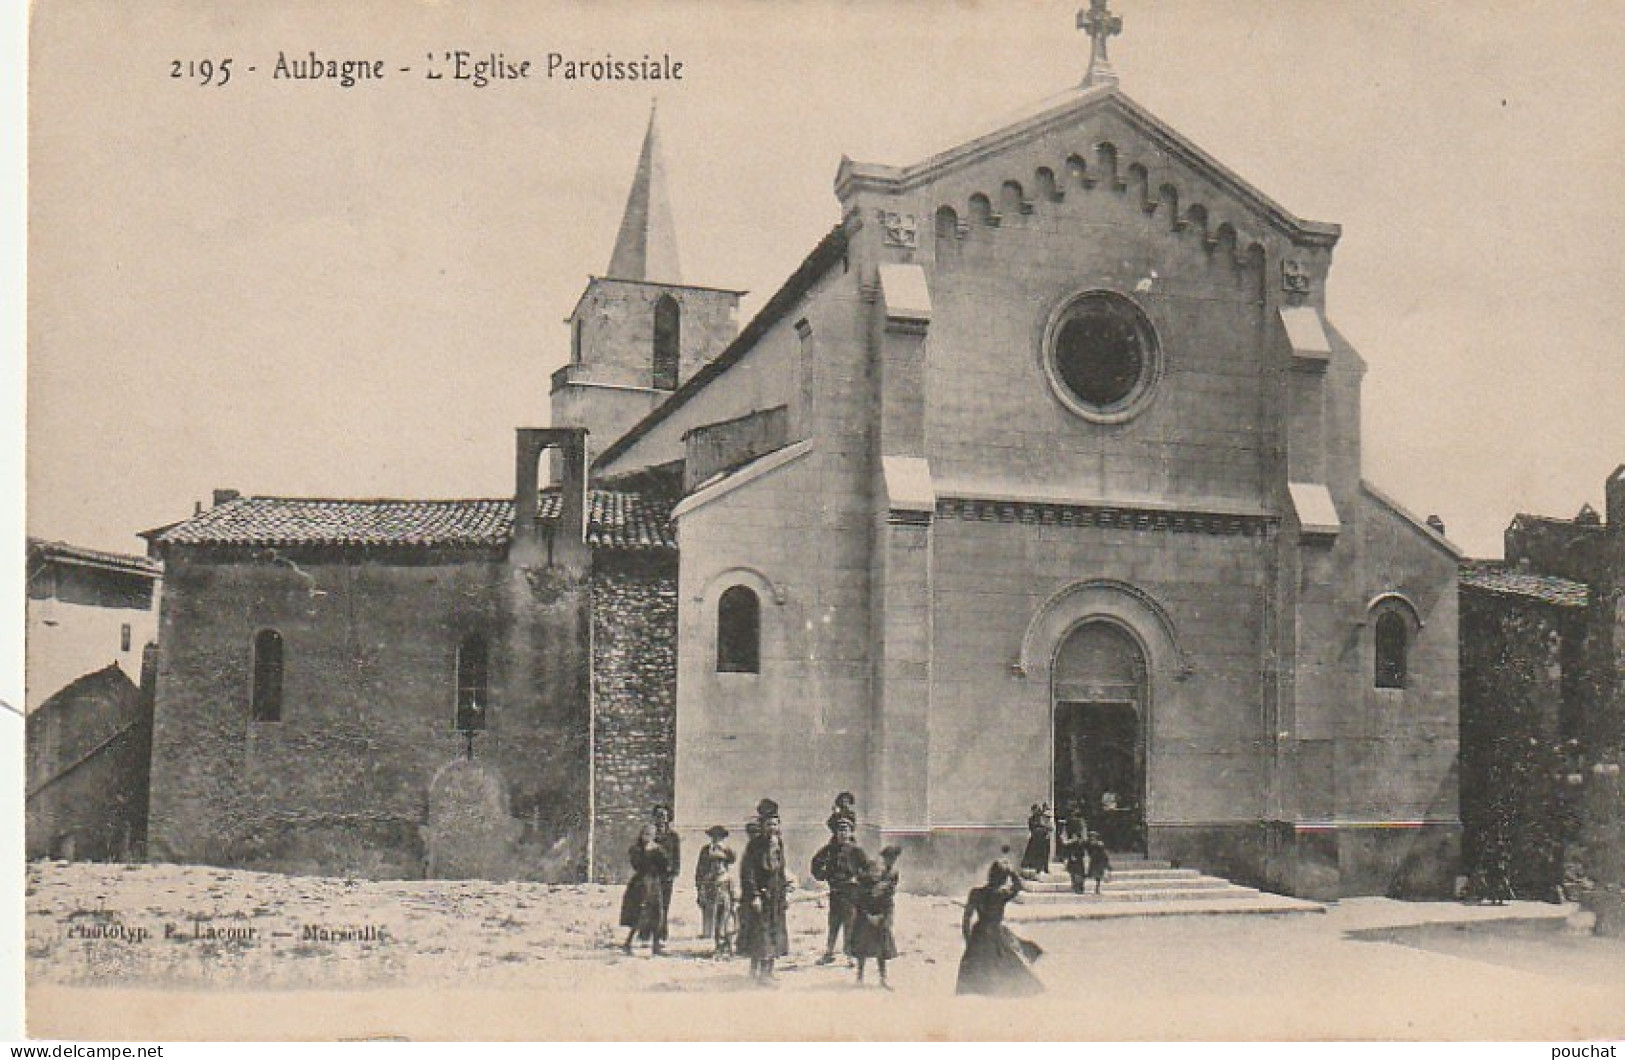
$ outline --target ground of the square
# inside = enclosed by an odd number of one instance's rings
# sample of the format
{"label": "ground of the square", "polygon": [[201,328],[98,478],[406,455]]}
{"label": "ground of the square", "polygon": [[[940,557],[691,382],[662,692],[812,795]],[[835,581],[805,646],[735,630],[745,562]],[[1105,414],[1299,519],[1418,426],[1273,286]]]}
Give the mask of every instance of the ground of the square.
{"label": "ground of the square", "polygon": [[623,955],[616,920],[620,888],[469,881],[374,881],[263,874],[203,867],[40,864],[28,869],[27,926],[29,1035],[81,1039],[511,1039],[515,1038],[1280,1040],[1305,1039],[1593,1039],[1625,1036],[1625,943],[1578,932],[1567,907],[1518,901],[1500,908],[1351,898],[1318,913],[1089,919],[1014,924],[1047,951],[1035,968],[1047,987],[1042,997],[1020,1001],[955,997],[961,906],[954,898],[903,895],[899,898],[892,992],[857,982],[845,959],[823,966],[824,895],[799,891],[791,904],[792,955],[780,962],[777,987],[757,987],[741,959],[714,958],[698,937],[698,911],[681,884],[673,901],[671,953]]}

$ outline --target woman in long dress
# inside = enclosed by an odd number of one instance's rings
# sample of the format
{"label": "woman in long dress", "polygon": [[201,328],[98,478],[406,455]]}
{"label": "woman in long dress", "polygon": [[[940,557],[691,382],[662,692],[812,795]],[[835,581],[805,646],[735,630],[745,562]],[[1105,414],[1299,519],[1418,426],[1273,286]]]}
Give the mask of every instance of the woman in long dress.
{"label": "woman in long dress", "polygon": [[961,926],[967,946],[959,967],[956,993],[1009,997],[1029,996],[1042,992],[1043,986],[1027,965],[1043,954],[1036,944],[1015,936],[1004,924],[1005,907],[1021,890],[1020,879],[1011,872],[1006,862],[999,860],[990,864],[986,885],[970,890]]}
{"label": "woman in long dress", "polygon": [[775,982],[774,963],[778,957],[788,955],[787,902],[788,884],[777,803],[764,799],[758,806],[759,832],[750,841],[740,862],[740,927],[739,950],[751,958],[751,975],[764,984]]}
{"label": "woman in long dress", "polygon": [[1040,804],[1033,804],[1028,821],[1029,837],[1021,862],[1022,871],[1037,874],[1048,873],[1050,837],[1052,829],[1047,806]]}
{"label": "woman in long dress", "polygon": [[633,873],[622,900],[619,923],[629,931],[622,945],[623,952],[631,953],[634,938],[650,941],[653,955],[662,955],[667,913],[664,896],[664,881],[669,871],[668,855],[656,840],[654,824],[643,826],[638,839],[628,851]]}
{"label": "woman in long dress", "polygon": [[899,885],[899,873],[894,869],[902,848],[890,844],[881,851],[879,862],[868,862],[860,874],[855,902],[856,910],[851,938],[851,951],[857,962],[857,982],[864,982],[866,962],[869,958],[876,959],[880,985],[887,990],[891,989],[887,976],[887,963],[898,956],[893,929],[896,893]]}

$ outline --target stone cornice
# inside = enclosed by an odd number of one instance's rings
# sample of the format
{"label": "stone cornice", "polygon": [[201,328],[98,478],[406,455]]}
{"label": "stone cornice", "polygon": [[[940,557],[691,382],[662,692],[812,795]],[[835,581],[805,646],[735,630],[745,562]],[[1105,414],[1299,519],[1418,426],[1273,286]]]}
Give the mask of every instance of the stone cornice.
{"label": "stone cornice", "polygon": [[1217,535],[1263,537],[1273,533],[1280,520],[1278,515],[1175,507],[1155,507],[1131,504],[1047,501],[953,496],[939,498],[935,512],[939,518],[987,522]]}

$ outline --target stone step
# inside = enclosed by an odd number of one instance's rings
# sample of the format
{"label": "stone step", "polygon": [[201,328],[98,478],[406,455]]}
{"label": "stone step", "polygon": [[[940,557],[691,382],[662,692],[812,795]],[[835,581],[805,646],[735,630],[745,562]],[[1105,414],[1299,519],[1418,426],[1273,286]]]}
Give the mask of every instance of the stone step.
{"label": "stone step", "polygon": [[1070,892],[1025,892],[1021,900],[1035,905],[1076,903],[1080,904],[1103,903],[1202,901],[1217,898],[1251,897],[1262,893],[1256,890],[1218,881],[1212,885],[1195,888],[1167,888],[1105,889],[1097,895],[1092,890],[1081,895]]}
{"label": "stone step", "polygon": [[[1184,868],[1169,868],[1153,869],[1133,868],[1121,869],[1114,866],[1109,877],[1114,880],[1163,880],[1203,878],[1199,870]],[[1070,885],[1070,876],[1062,871],[1038,875],[1037,880],[1023,880],[1028,884],[1038,883]]]}
{"label": "stone step", "polygon": [[[1113,856],[1110,863],[1111,869],[1115,871],[1195,871],[1176,868],[1167,860],[1136,857]],[[1050,863],[1049,874],[1063,877],[1067,874],[1063,863],[1059,860],[1055,860]]]}
{"label": "stone step", "polygon": [[[1103,891],[1110,892],[1114,891],[1156,889],[1196,889],[1226,886],[1226,881],[1193,873],[1189,876],[1171,877],[1120,877],[1115,874],[1104,882]],[[1039,880],[1035,881],[1024,881],[1024,891],[1031,893],[1072,893],[1070,880]],[[1092,880],[1086,887],[1090,892],[1094,890]]]}
{"label": "stone step", "polygon": [[1238,894],[1222,893],[1216,897],[1193,896],[1188,900],[1156,900],[1117,902],[1083,899],[1079,895],[1077,901],[1027,904],[1026,900],[1011,904],[1006,915],[1007,920],[1017,924],[1137,917],[1210,915],[1267,915],[1325,913],[1326,907],[1318,903],[1237,887]]}

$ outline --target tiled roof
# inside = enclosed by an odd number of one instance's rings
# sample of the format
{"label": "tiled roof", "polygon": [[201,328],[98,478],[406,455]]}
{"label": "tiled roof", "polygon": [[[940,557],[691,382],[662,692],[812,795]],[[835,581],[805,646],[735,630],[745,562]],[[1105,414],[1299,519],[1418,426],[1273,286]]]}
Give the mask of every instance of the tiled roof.
{"label": "tiled roof", "polygon": [[1514,518],[1513,525],[1526,528],[1547,527],[1582,533],[1606,533],[1610,527],[1601,521],[1593,522],[1585,521],[1575,518],[1565,518],[1539,515],[1527,513],[1519,513]]}
{"label": "tiled roof", "polygon": [[[160,546],[246,546],[269,547],[320,546],[347,548],[505,548],[513,537],[514,505],[510,499],[438,500],[344,500],[266,497],[244,497],[226,502],[152,535]],[[676,549],[668,508],[639,494],[592,489],[590,495],[587,537],[591,547],[638,550]],[[543,492],[538,516],[544,521],[557,521],[561,501],[556,489]]]}
{"label": "tiled roof", "polygon": [[1561,607],[1585,607],[1588,601],[1588,587],[1583,583],[1556,576],[1540,574],[1488,564],[1466,564],[1459,571],[1459,584],[1463,588],[1503,595],[1517,596]]}
{"label": "tiled roof", "polygon": [[162,566],[156,561],[145,557],[92,549],[63,542],[29,538],[28,545],[30,559],[56,560],[116,570],[151,577],[161,576]]}

